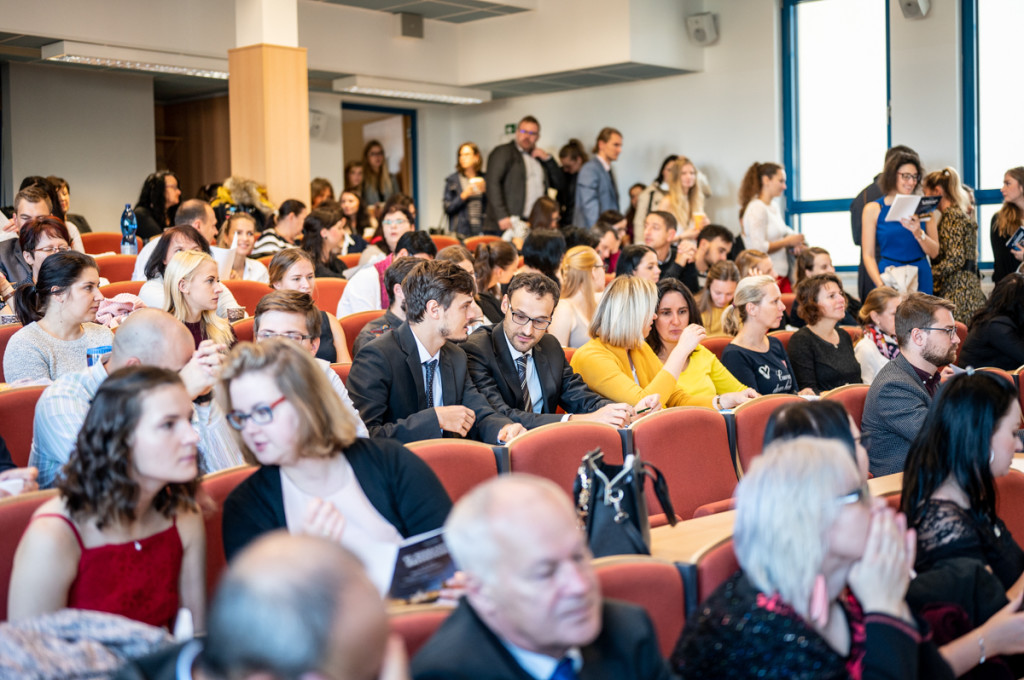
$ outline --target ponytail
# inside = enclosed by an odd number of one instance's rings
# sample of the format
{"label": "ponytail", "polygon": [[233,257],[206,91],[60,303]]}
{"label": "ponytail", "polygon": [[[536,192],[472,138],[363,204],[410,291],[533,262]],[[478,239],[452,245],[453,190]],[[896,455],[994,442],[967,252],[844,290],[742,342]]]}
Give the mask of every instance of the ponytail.
{"label": "ponytail", "polygon": [[781,165],[772,162],[764,163],[755,162],[748,168],[741,182],[738,196],[740,207],[740,218],[741,220],[748,204],[761,193],[761,177],[773,177],[778,171],[782,169]]}
{"label": "ponytail", "polygon": [[743,321],[740,310],[731,303],[723,311],[721,320],[723,332],[731,336],[737,336],[742,326]]}
{"label": "ponytail", "polygon": [[72,250],[56,253],[46,258],[41,265],[36,282],[30,282],[18,287],[14,296],[14,311],[23,325],[38,321],[45,315],[53,296],[64,292],[79,279],[85,269],[98,269],[95,261],[91,256]]}
{"label": "ponytail", "polygon": [[40,311],[40,303],[35,284],[31,282],[20,285],[15,291],[12,304],[13,309],[21,324],[24,326],[41,319],[43,315]]}

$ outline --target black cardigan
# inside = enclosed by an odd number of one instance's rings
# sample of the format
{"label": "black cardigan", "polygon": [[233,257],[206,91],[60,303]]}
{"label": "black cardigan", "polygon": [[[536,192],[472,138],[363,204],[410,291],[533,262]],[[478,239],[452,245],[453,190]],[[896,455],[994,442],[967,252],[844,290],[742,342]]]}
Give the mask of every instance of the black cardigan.
{"label": "black cardigan", "polygon": [[[357,481],[373,507],[406,538],[442,527],[451,506],[451,501],[437,477],[424,461],[393,439],[358,439],[344,451],[351,465]],[[263,466],[231,492],[224,504],[222,524],[224,550],[228,560],[261,534],[287,527],[284,509],[279,466]]]}

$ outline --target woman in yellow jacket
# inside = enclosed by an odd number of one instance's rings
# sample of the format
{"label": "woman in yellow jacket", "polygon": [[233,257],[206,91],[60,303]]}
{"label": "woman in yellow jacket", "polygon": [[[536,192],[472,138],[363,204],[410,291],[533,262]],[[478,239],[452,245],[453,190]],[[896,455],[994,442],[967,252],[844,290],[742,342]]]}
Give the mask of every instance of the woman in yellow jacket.
{"label": "woman in yellow jacket", "polygon": [[704,399],[693,397],[680,388],[677,382],[692,349],[704,336],[704,328],[694,323],[685,329],[678,345],[668,356],[663,364],[644,339],[653,326],[657,297],[657,288],[653,282],[633,276],[622,276],[613,280],[600,301],[589,328],[592,339],[575,351],[570,364],[593,391],[613,401],[634,404],[651,395],[658,394],[661,406],[700,405]]}

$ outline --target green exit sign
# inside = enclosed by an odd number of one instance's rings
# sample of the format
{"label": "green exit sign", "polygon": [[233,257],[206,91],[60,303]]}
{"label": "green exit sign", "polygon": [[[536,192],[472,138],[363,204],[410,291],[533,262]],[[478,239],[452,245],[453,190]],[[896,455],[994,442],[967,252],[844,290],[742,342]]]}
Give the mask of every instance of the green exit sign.
{"label": "green exit sign", "polygon": [[514,123],[510,123],[505,125],[505,134],[514,134],[515,132],[515,127],[516,127]]}

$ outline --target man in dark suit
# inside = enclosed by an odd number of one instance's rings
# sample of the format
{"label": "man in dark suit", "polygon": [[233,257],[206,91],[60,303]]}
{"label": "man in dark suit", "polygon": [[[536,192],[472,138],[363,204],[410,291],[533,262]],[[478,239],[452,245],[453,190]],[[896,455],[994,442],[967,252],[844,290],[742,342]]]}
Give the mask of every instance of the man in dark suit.
{"label": "man in dark suit", "polygon": [[277,531],[261,537],[238,555],[221,581],[208,616],[206,640],[196,639],[169,647],[126,664],[117,675],[118,680],[173,680],[184,677],[200,680],[224,680],[228,678],[313,677],[348,678],[389,677],[403,662],[402,655],[388,640],[389,630],[386,612],[379,594],[356,557],[338,543],[318,537]]}
{"label": "man in dark suit", "polygon": [[958,340],[953,313],[955,306],[947,300],[922,293],[912,293],[900,304],[895,314],[895,330],[901,354],[884,366],[875,377],[866,398],[861,429],[866,438],[871,473],[876,476],[902,472],[910,446],[922,427],[930,405],[939,389],[942,375],[953,373],[948,367],[955,359]]}
{"label": "man in dark suit", "polygon": [[671,676],[660,654],[652,623],[643,608],[602,599],[586,540],[567,494],[551,481],[526,475],[504,475],[474,488],[455,505],[445,525],[445,541],[465,577],[465,595],[456,609],[414,658],[411,668],[415,680],[531,680],[538,678],[593,680],[663,680]]}
{"label": "man in dark suit", "polygon": [[622,148],[622,134],[613,128],[607,127],[600,131],[594,150],[595,156],[583,165],[579,172],[577,180],[573,222],[577,227],[588,228],[596,224],[601,213],[608,210],[618,211],[619,207],[618,191],[615,178],[611,171],[611,165],[620,155]]}
{"label": "man in dark suit", "polygon": [[446,261],[425,261],[414,267],[401,284],[405,299],[406,321],[362,348],[350,372],[348,383],[350,394],[372,437],[390,437],[405,443],[444,436],[469,437],[493,444],[508,441],[526,429],[494,412],[484,397],[477,391],[469,377],[465,351],[447,340],[459,341],[466,338],[467,313],[474,300],[475,284],[472,276],[456,264]]}
{"label": "man in dark suit", "polygon": [[[512,279],[500,306],[505,317],[501,323],[479,329],[462,346],[468,356],[470,375],[479,392],[485,396],[493,409],[530,429],[543,425],[568,420],[587,420],[607,423],[619,428],[627,426],[636,413],[629,404],[614,404],[594,393],[570,367],[557,340],[546,332],[559,296],[559,286],[555,281],[540,273],[520,273]],[[554,414],[559,405],[565,411],[565,415]]]}
{"label": "man in dark suit", "polygon": [[546,194],[549,187],[560,188],[563,180],[560,168],[549,153],[536,146],[540,132],[540,123],[532,116],[526,116],[519,123],[513,141],[495,147],[487,158],[487,204],[484,226],[484,233],[499,235],[513,226],[511,219],[513,216],[526,220],[535,201]]}

